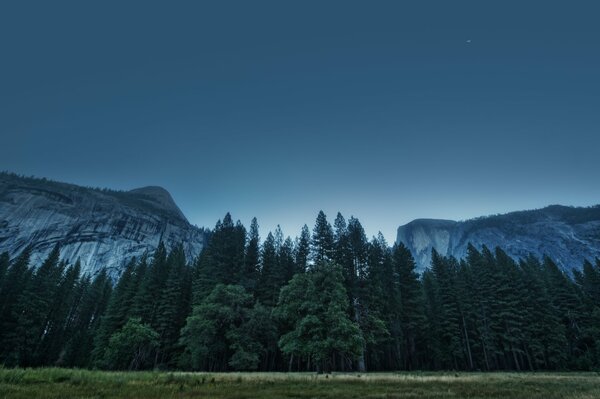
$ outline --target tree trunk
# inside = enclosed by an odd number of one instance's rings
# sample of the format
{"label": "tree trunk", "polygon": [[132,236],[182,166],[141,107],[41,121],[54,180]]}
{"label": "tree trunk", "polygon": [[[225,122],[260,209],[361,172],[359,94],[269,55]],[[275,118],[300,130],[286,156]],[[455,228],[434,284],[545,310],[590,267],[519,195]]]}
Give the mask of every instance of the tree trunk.
{"label": "tree trunk", "polygon": [[473,364],[472,354],[471,351],[469,337],[468,332],[466,326],[464,315],[461,315],[462,317],[463,330],[464,330],[466,346],[468,355],[469,365],[471,371],[474,367]]}
{"label": "tree trunk", "polygon": [[[363,345],[361,348],[361,352],[358,359],[358,371],[363,372],[367,371],[366,370],[365,363],[365,355],[364,357],[365,350]],[[354,307],[355,319],[355,321],[359,327],[360,326],[359,307],[359,303],[358,298],[354,298],[353,303]]]}
{"label": "tree trunk", "polygon": [[482,347],[484,355],[484,358],[486,366],[486,370],[489,371],[490,371],[489,361],[488,358],[486,346],[485,340],[486,339],[482,338]]}
{"label": "tree trunk", "polygon": [[521,369],[517,356],[516,352],[512,346],[511,344],[511,351],[513,355],[513,357],[517,371],[521,371]]}

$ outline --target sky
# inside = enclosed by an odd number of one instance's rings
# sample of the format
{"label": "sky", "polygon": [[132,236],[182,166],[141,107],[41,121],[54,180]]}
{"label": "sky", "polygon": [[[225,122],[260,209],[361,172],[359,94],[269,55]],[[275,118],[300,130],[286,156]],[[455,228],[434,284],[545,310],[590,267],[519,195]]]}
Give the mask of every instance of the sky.
{"label": "sky", "polygon": [[0,169],[78,184],[126,190],[153,184],[167,188],[191,223],[211,228],[227,211],[247,225],[256,215],[263,237],[279,223],[286,235],[296,236],[305,222],[312,228],[318,211],[323,209],[332,223],[337,212],[359,218],[369,237],[380,231],[393,243],[397,227],[416,218],[461,219],[557,204],[584,206],[600,203],[600,1],[311,1],[51,1],[1,1],[0,5]]}

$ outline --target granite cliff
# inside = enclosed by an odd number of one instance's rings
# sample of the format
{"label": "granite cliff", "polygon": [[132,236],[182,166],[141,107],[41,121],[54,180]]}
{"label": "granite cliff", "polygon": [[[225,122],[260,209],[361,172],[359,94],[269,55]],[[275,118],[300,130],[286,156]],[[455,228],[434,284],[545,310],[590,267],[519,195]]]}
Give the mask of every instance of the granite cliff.
{"label": "granite cliff", "polygon": [[492,249],[498,246],[502,247],[508,254],[517,259],[532,254],[538,257],[548,255],[564,270],[568,271],[575,268],[581,268],[584,259],[593,260],[600,257],[600,205],[589,207],[571,207],[554,205],[542,209],[516,212],[473,219],[459,222],[448,220],[426,219],[417,219],[398,228],[396,241],[404,243],[412,252],[420,271],[429,266],[432,248],[444,255],[464,258],[469,242],[479,249],[484,245]]}
{"label": "granite cliff", "polygon": [[56,182],[43,179],[21,177],[13,174],[0,173],[0,252],[8,251],[11,256],[16,256],[29,244],[32,248],[32,263],[39,263],[49,252],[56,243],[60,243],[62,259],[70,263],[80,260],[83,272],[94,274],[102,268],[107,268],[112,276],[118,276],[124,265],[132,257],[152,253],[162,240],[168,248],[181,242],[189,259],[201,253],[206,237],[205,231],[189,223],[166,190],[160,187],[146,187],[128,191],[103,190]]}

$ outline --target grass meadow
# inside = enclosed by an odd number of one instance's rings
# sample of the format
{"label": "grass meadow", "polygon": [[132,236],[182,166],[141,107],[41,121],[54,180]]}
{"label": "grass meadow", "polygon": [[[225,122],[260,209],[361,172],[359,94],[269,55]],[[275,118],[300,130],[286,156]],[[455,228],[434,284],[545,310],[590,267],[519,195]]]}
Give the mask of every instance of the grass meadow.
{"label": "grass meadow", "polygon": [[559,398],[594,399],[600,398],[600,375],[596,373],[488,373],[418,372],[349,374],[339,373],[320,375],[309,373],[195,373],[173,372],[112,372],[48,368],[36,369],[0,369],[0,398],[158,398],[356,398],[503,398],[544,399]]}

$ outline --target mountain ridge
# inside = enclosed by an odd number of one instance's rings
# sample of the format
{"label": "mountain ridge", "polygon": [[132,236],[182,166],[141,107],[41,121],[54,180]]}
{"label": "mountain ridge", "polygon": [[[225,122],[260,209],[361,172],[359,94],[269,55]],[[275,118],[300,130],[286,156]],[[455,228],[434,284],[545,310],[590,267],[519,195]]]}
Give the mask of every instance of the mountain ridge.
{"label": "mountain ridge", "polygon": [[179,243],[183,243],[186,256],[193,258],[199,255],[207,237],[204,230],[190,224],[165,188],[152,186],[125,191],[85,187],[41,178],[26,177],[4,172],[0,174],[0,252],[7,251],[13,258],[30,244],[32,251],[32,262],[40,262],[57,242],[61,247],[61,258],[71,264],[80,259],[83,272],[94,274],[102,268],[107,268],[112,276],[118,276],[125,263],[133,257],[139,257],[153,252],[161,241],[169,248]]}
{"label": "mountain ridge", "polygon": [[600,257],[600,205],[585,207],[579,207],[560,205],[550,205],[544,208],[518,211],[481,217],[460,221],[437,219],[416,219],[398,228],[396,242],[403,242],[412,252],[419,270],[423,270],[430,265],[432,247],[443,255],[461,258],[465,256],[467,245],[471,243],[480,249],[483,245],[492,248],[499,246],[514,258],[521,258],[531,254],[540,258],[547,255],[557,260],[560,267],[567,271],[580,268],[584,261]]}

